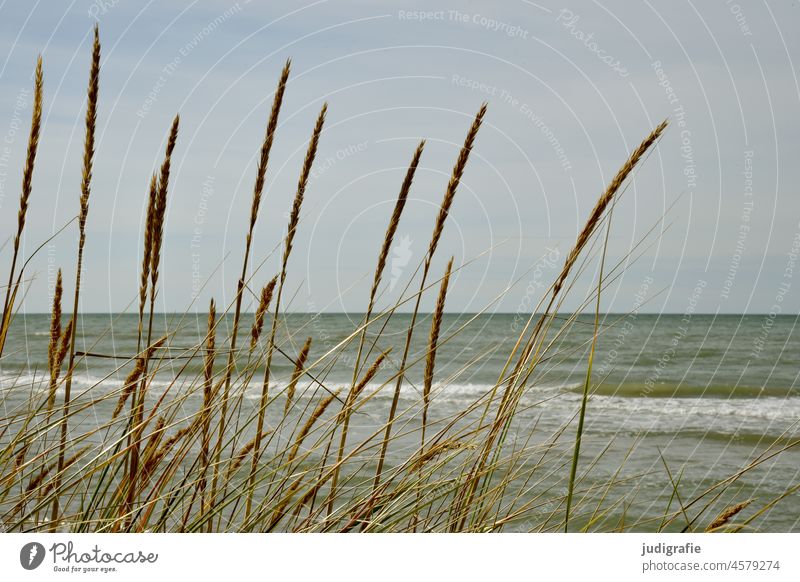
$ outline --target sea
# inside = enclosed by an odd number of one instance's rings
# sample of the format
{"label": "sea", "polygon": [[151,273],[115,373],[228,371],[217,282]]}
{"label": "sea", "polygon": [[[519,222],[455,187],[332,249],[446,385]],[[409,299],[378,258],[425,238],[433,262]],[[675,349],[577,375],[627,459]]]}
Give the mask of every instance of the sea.
{"label": "sea", "polygon": [[[533,500],[522,517],[507,524],[506,531],[553,530],[561,511],[594,334],[599,333],[592,362],[577,485],[584,526],[592,530],[700,530],[728,505],[754,500],[734,521],[743,522],[745,531],[800,531],[800,497],[794,491],[800,480],[800,387],[800,328],[797,315],[610,314],[559,314],[548,329],[546,347],[526,386],[506,446],[515,451],[529,447],[530,464],[542,466],[534,478],[526,478],[523,497]],[[484,397],[495,387],[528,320],[516,314],[462,314],[444,314],[437,353],[430,413],[435,426]],[[321,384],[330,389],[351,384],[356,351],[353,336],[364,315],[291,313],[281,318],[271,377],[276,394],[288,383],[298,351],[307,337],[313,338],[309,362],[315,362],[314,378],[303,378],[300,398],[317,398]],[[128,314],[81,314],[77,331],[79,356],[73,391],[78,402],[118,390],[130,368],[137,341],[137,316]],[[0,364],[1,414],[8,418],[27,404],[31,391],[46,390],[49,314],[18,314]],[[385,382],[395,371],[412,316],[398,313],[371,324],[363,359],[368,364],[389,347],[392,351],[369,387],[373,397],[353,419],[353,443],[374,433],[386,418],[395,385]],[[183,389],[172,381],[175,376],[196,377],[203,367],[196,348],[206,334],[206,313],[156,314],[153,338],[170,329],[169,354],[174,357],[162,365],[150,397],[155,399]],[[401,393],[399,413],[406,427],[418,426],[422,376],[431,320],[429,313],[417,317],[409,362],[414,362]],[[390,446],[388,464],[407,457],[418,441],[400,436]],[[77,417],[74,423],[99,424],[115,403],[113,399]],[[243,394],[254,407],[261,395],[261,375],[257,373]],[[226,315],[218,325],[218,347],[223,351],[233,318]],[[247,346],[253,315],[245,314],[241,322],[240,345]],[[195,391],[181,400],[188,414],[199,406],[201,395]],[[284,406],[281,401],[268,416],[268,423],[277,423]]]}

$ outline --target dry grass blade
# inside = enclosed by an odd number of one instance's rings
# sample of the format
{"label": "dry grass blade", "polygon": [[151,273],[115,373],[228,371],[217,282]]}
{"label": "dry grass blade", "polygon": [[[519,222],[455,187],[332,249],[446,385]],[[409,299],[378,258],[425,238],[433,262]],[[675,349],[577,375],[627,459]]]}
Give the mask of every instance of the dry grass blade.
{"label": "dry grass blade", "polygon": [[376,295],[381,282],[383,272],[385,268],[387,258],[403,212],[414,177],[416,171],[425,145],[425,140],[422,140],[417,147],[407,170],[390,219],[379,254],[374,277],[371,289],[367,312],[367,321],[372,312]]}
{"label": "dry grass blade", "polygon": [[368,384],[375,376],[379,370],[385,359],[392,349],[390,348],[379,355],[360,381],[351,391],[350,405],[352,406],[357,398]]}
{"label": "dry grass blade", "polygon": [[557,295],[579,255],[599,224],[604,212],[628,176],[649,149],[658,139],[668,125],[668,120],[664,120],[642,141],[638,148],[631,153],[628,159],[619,170],[597,201],[566,260],[561,272],[553,288],[553,296]]}
{"label": "dry grass blade", "polygon": [[423,272],[412,315],[407,332],[403,355],[400,364],[400,372],[397,379],[379,455],[376,472],[373,484],[373,493],[377,491],[381,478],[398,404],[405,373],[405,369],[421,300],[431,263],[440,239],[456,193],[466,167],[467,162],[487,109],[487,104],[483,103],[475,117],[461,148],[456,162],[453,168],[436,220],[423,267]]}
{"label": "dry grass blade", "polygon": [[428,254],[429,258],[433,256],[437,247],[443,231],[444,225],[452,205],[457,189],[462,177],[476,138],[485,114],[487,110],[487,105],[485,102],[479,110],[467,135],[460,151],[459,156],[454,167],[444,195],[436,221],[432,237],[429,245]]}
{"label": "dry grass blade", "polygon": [[29,493],[38,487],[52,470],[55,466],[55,463],[52,463],[40,471],[35,477],[31,479],[26,489],[26,493]]}
{"label": "dry grass blade", "polygon": [[213,297],[210,301],[207,321],[206,348],[204,360],[203,403],[201,413],[202,441],[201,439],[199,490],[201,498],[201,507],[204,512],[207,508],[206,491],[208,465],[210,460],[211,423],[213,392],[213,370],[216,352],[215,344],[216,334],[216,307]]}
{"label": "dry grass blade", "polygon": [[152,431],[143,449],[142,456],[145,459],[150,458],[159,447],[163,438],[165,426],[166,426],[166,420],[164,416],[159,416],[157,419]]}
{"label": "dry grass blade", "polygon": [[284,497],[274,509],[271,520],[265,532],[269,532],[274,529],[284,516],[286,508],[302,484],[305,476],[303,474],[292,483]]}
{"label": "dry grass blade", "polygon": [[290,465],[296,457],[301,446],[315,424],[326,410],[333,400],[337,399],[341,390],[334,391],[334,393],[326,395],[317,406],[304,424],[298,434],[287,458],[286,465]]}
{"label": "dry grass blade", "polygon": [[[256,437],[254,437],[244,445],[234,457],[227,471],[227,476],[229,477],[237,471],[241,466],[244,460],[253,449],[256,443]],[[262,439],[270,432],[268,431],[261,435]]]}
{"label": "dry grass blade", "polygon": [[317,119],[307,151],[298,183],[296,193],[290,214],[283,255],[281,276],[281,288],[286,278],[288,261],[290,255],[293,247],[293,242],[299,222],[301,208],[304,198],[306,189],[316,154],[320,137],[325,121],[327,110],[327,103],[324,103]]}
{"label": "dry grass blade", "polygon": [[[85,132],[79,218],[79,238],[76,267],[76,276],[72,315],[72,319],[76,322],[79,305],[83,252],[85,244],[85,226],[88,215],[94,151],[100,68],[100,51],[99,28],[95,25],[89,80],[87,92],[87,106],[85,122]],[[69,357],[65,383],[65,390],[58,465],[54,489],[59,490],[61,476],[64,468],[64,458],[67,440],[71,393],[72,377],[74,367],[76,324],[72,323],[69,341]],[[58,498],[54,497],[51,515],[51,522],[53,530],[58,527]]]}
{"label": "dry grass blade", "polygon": [[0,333],[0,356],[2,354],[13,310],[13,297],[12,290],[21,239],[25,225],[29,200],[32,189],[32,178],[40,135],[42,111],[43,76],[42,59],[41,54],[37,60],[35,78],[34,99],[26,159],[23,174],[17,230],[13,244],[13,253],[3,310]]}
{"label": "dry grass blade", "polygon": [[[346,401],[337,421],[342,423],[342,428],[337,456],[337,460],[332,477],[328,506],[328,513],[332,513],[337,488],[341,465],[346,445],[350,418],[354,409],[357,398],[368,384],[376,375],[388,354],[392,348],[380,354],[361,380],[353,386],[348,394]],[[330,435],[333,438],[335,432]]]}
{"label": "dry grass blade", "polygon": [[[471,505],[479,483],[483,478],[488,482],[492,471],[485,471],[486,464],[493,450],[497,451],[497,443],[513,414],[516,400],[524,387],[524,382],[518,382],[523,369],[538,343],[539,333],[566,279],[584,248],[601,221],[604,212],[620,189],[624,181],[648,150],[658,139],[668,124],[666,119],[650,133],[632,153],[599,198],[568,256],[560,273],[553,285],[549,301],[546,305],[515,364],[513,371],[507,379],[507,388],[504,392],[488,436],[482,446],[482,452],[469,471],[461,490],[454,505],[454,512],[461,516],[451,525],[452,530],[462,529],[467,518],[466,511]],[[519,338],[520,343],[525,332]],[[516,393],[512,390],[516,385]]]}
{"label": "dry grass blade", "polygon": [[66,358],[70,343],[75,322],[74,318],[70,318],[65,329],[63,329],[59,343],[59,347],[54,364],[56,371],[60,371]]}
{"label": "dry grass blade", "polygon": [[[176,115],[171,126],[166,148],[165,158],[162,164],[157,184],[157,191],[152,219],[152,237],[150,251],[150,267],[149,265],[151,308],[154,301],[159,275],[159,269],[161,253],[161,247],[163,243],[163,231],[166,213],[168,188],[171,169],[171,159],[176,143],[179,129],[180,117]],[[151,179],[151,187],[153,183]]]}
{"label": "dry grass blade", "polygon": [[31,443],[30,441],[24,441],[23,445],[15,457],[14,462],[14,470],[19,471],[25,463],[25,459]]}
{"label": "dry grass blade", "polygon": [[265,137],[261,148],[260,155],[252,202],[248,234],[248,239],[251,237],[257,218],[262,195],[269,158],[270,153],[277,127],[278,119],[291,67],[291,60],[287,60],[281,74],[275,93],[271,111],[265,134]]}
{"label": "dry grass blade", "polygon": [[449,451],[469,449],[475,449],[476,445],[473,443],[466,443],[456,440],[448,440],[433,445],[419,456],[410,467],[410,470],[418,470],[426,464],[443,453]]}
{"label": "dry grass blade", "polygon": [[[452,256],[446,268],[445,274],[442,279],[435,309],[432,317],[425,368],[423,378],[423,403],[420,436],[420,458],[425,456],[426,435],[428,424],[428,415],[438,343],[444,308],[453,261]],[[416,511],[411,521],[412,531],[416,531],[418,518]],[[417,503],[419,502],[421,492],[418,492]],[[421,461],[417,466],[421,469]]]}
{"label": "dry grass blade", "polygon": [[137,358],[134,367],[125,379],[121,393],[112,415],[112,420],[118,417],[118,416],[122,411],[126,402],[135,389],[144,371],[144,358]]}
{"label": "dry grass blade", "polygon": [[145,481],[149,480],[152,476],[156,475],[156,469],[162,460],[167,456],[174,446],[192,432],[195,427],[191,424],[178,430],[173,436],[166,440],[162,446],[154,452],[148,456],[143,455],[143,466],[141,471],[142,483],[138,486],[142,487]]}
{"label": "dry grass blade", "polygon": [[746,501],[727,507],[711,522],[705,530],[705,532],[710,532],[718,530],[729,523],[731,519],[742,511],[752,503],[755,499],[748,499]]}
{"label": "dry grass blade", "polygon": [[135,390],[145,371],[145,359],[151,358],[153,353],[165,343],[166,337],[158,340],[146,349],[146,355],[136,358],[134,367],[125,379],[121,393],[114,411],[112,415],[112,420],[116,418],[122,411],[127,400]]}
{"label": "dry grass blade", "polygon": [[[65,460],[61,468],[61,472],[64,472],[77,462],[79,458],[83,456],[91,447],[87,446],[81,449]],[[42,493],[43,496],[48,494],[52,490],[56,490],[60,487],[61,479],[54,478],[43,488]]]}
{"label": "dry grass blade", "polygon": [[277,275],[262,289],[260,296],[259,304],[256,311],[253,325],[251,331],[251,335],[250,350],[254,349],[258,341],[263,329],[264,319],[270,304],[277,281]]}
{"label": "dry grass blade", "polygon": [[388,256],[402,215],[425,144],[423,139],[418,145],[409,164],[387,227],[379,254],[364,320],[364,326],[361,332],[353,373],[352,383],[355,385],[360,370],[362,353],[366,339],[367,330],[374,308],[378,290],[380,285]]}
{"label": "dry grass blade", "polygon": [[234,367],[239,323],[241,315],[241,308],[246,279],[253,233],[258,216],[270,153],[277,127],[279,115],[291,66],[291,61],[287,60],[280,77],[274,97],[271,111],[261,149],[252,199],[249,226],[245,241],[245,247],[241,275],[237,283],[237,290],[234,313],[233,328],[231,335],[229,355],[223,382],[223,392],[218,437],[215,448],[214,474],[212,479],[211,502],[216,498],[217,482],[219,474],[219,467],[222,450],[222,443],[225,435],[227,410],[232,372]]}
{"label": "dry grass blade", "polygon": [[206,400],[210,400],[211,396],[211,386],[213,374],[213,369],[216,353],[215,345],[216,341],[216,307],[214,299],[212,298],[209,305],[209,310],[207,320],[206,351],[204,361],[204,380],[205,392],[204,396]]}
{"label": "dry grass blade", "polygon": [[81,232],[85,232],[85,225],[88,214],[93,166],[96,121],[99,85],[100,61],[100,53],[99,30],[95,24],[93,48],[87,97],[86,130],[83,157],[83,167],[81,189],[79,224]]}
{"label": "dry grass blade", "polygon": [[434,313],[432,317],[428,351],[423,380],[423,407],[421,437],[421,445],[424,449],[427,418],[435,365],[436,355],[444,308],[453,262],[453,257],[448,263],[440,288]]}
{"label": "dry grass blade", "polygon": [[20,501],[10,510],[10,515],[15,515],[23,509],[29,500],[32,492],[39,488],[42,483],[45,479],[56,466],[56,462],[53,462],[45,466],[36,474],[36,476],[31,478],[22,495]]}
{"label": "dry grass blade", "polygon": [[149,190],[144,239],[142,264],[140,278],[139,303],[139,340],[141,342],[142,328],[147,295],[153,244],[155,237],[155,216],[157,211],[159,186],[157,175],[154,173],[151,178]]}
{"label": "dry grass blade", "polygon": [[29,198],[32,190],[32,178],[40,135],[42,111],[42,98],[43,80],[42,57],[38,56],[35,77],[34,99],[31,124],[26,159],[23,172],[22,189],[20,199],[20,207],[18,213],[18,229],[14,241],[14,252],[18,250],[20,243],[21,235],[25,225]]}
{"label": "dry grass blade", "polygon": [[58,269],[53,299],[50,330],[50,337],[48,349],[48,362],[50,374],[50,382],[48,400],[48,416],[55,403],[56,389],[58,377],[60,373],[60,365],[57,369],[56,364],[58,360],[59,346],[62,330],[61,321],[62,317],[61,302],[63,290],[61,269]]}
{"label": "dry grass blade", "polygon": [[312,341],[312,337],[308,337],[300,351],[295,362],[295,367],[286,391],[286,399],[284,411],[284,416],[287,415],[293,403],[297,384],[305,368],[305,364],[309,353]]}
{"label": "dry grass blade", "polygon": [[268,401],[269,392],[270,372],[280,311],[281,300],[283,288],[286,279],[288,263],[292,249],[294,237],[299,223],[300,213],[312,167],[315,159],[321,134],[327,113],[327,103],[324,103],[318,116],[308,147],[299,179],[289,219],[276,298],[274,313],[268,347],[260,403],[257,417],[256,436],[256,443],[253,453],[249,491],[246,502],[245,519],[249,518],[252,502],[255,475],[261,448],[260,436],[264,429],[264,418]]}
{"label": "dry grass blade", "polygon": [[[146,336],[146,344],[150,344],[152,340],[152,331],[158,280],[163,234],[167,204],[167,197],[171,167],[171,159],[177,140],[180,122],[180,116],[176,115],[172,123],[167,141],[165,156],[160,169],[154,206],[146,238],[150,238],[150,255],[149,259],[150,293],[148,330]],[[131,445],[129,449],[129,471],[128,476],[131,481],[128,487],[127,509],[133,504],[138,488],[136,481],[139,474],[139,446],[144,425],[144,402],[146,393],[148,364],[153,351],[148,349],[143,356],[143,370],[138,389],[134,394],[134,401],[132,407],[132,428]]]}

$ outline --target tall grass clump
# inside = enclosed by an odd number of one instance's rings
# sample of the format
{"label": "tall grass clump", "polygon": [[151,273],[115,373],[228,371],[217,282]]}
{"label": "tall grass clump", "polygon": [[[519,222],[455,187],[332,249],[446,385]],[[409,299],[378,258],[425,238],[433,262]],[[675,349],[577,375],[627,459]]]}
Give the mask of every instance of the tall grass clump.
{"label": "tall grass clump", "polygon": [[290,214],[284,245],[280,274],[277,284],[274,312],[268,345],[262,387],[262,392],[258,412],[250,478],[250,482],[246,505],[246,519],[250,514],[255,483],[255,475],[261,452],[261,437],[268,402],[271,366],[274,353],[276,334],[278,327],[282,295],[287,274],[288,264],[300,218],[300,213],[312,167],[314,162],[327,111],[327,103],[324,103],[318,116],[308,145]]}
{"label": "tall grass clump", "polygon": [[224,376],[224,384],[219,425],[219,432],[214,455],[214,473],[211,496],[212,500],[216,497],[218,473],[226,424],[231,381],[235,360],[238,333],[243,295],[245,288],[253,236],[259,213],[271,149],[273,144],[278,124],[279,115],[291,68],[291,61],[287,60],[282,71],[274,94],[272,106],[266,128],[265,135],[261,148],[252,198],[248,228],[245,240],[245,250],[242,265],[241,275],[237,283],[232,331],[230,337],[230,348],[228,354],[228,360]]}
{"label": "tall grass clump", "polygon": [[[282,531],[286,532],[680,531],[739,531],[749,527],[797,489],[791,488],[759,507],[737,487],[742,476],[772,463],[799,442],[790,435],[767,444],[732,475],[686,494],[682,471],[648,472],[627,472],[624,461],[634,453],[635,441],[613,475],[597,475],[597,467],[617,442],[599,442],[589,429],[593,391],[603,381],[593,364],[602,347],[600,338],[612,325],[600,318],[600,296],[636,257],[632,251],[614,264],[607,255],[612,214],[633,174],[665,133],[667,121],[657,125],[628,157],[595,202],[564,261],[519,330],[458,362],[449,359],[448,347],[471,332],[482,314],[462,314],[452,321],[447,311],[460,272],[471,264],[450,258],[441,272],[436,260],[461,183],[468,179],[469,161],[488,110],[484,103],[472,117],[443,190],[424,255],[397,293],[386,293],[385,273],[427,143],[417,139],[375,250],[376,262],[362,308],[341,331],[325,333],[322,316],[290,313],[296,260],[291,256],[301,232],[308,199],[327,194],[308,189],[315,161],[325,147],[326,102],[316,116],[300,169],[285,231],[260,233],[267,244],[256,244],[255,237],[291,64],[287,60],[279,74],[257,161],[249,214],[244,225],[244,253],[236,268],[229,301],[213,300],[197,312],[157,318],[157,298],[168,242],[167,215],[172,159],[178,141],[180,118],[174,117],[159,167],[142,179],[144,206],[142,252],[129,320],[115,315],[112,331],[131,334],[130,349],[104,353],[102,338],[80,327],[81,279],[94,164],[100,67],[99,31],[95,26],[88,85],[79,205],[76,272],[58,274],[42,341],[47,360],[45,373],[30,379],[8,373],[14,362],[9,342],[22,341],[13,322],[25,268],[23,239],[38,143],[47,137],[41,126],[43,65],[37,61],[33,114],[3,310],[0,363],[3,367],[0,428],[0,527],[7,531],[134,532]],[[537,390],[555,366],[578,353],[582,380],[568,414],[546,429],[537,423],[554,398]],[[456,387],[478,371],[492,371],[491,384],[474,393],[458,394]],[[663,506],[639,500],[641,485],[663,482]],[[562,308],[568,296],[595,318],[588,324]],[[64,307],[65,279],[75,275],[71,306]],[[79,362],[89,370],[104,370],[99,379],[75,374]]]}
{"label": "tall grass clump", "polygon": [[473,146],[487,109],[488,104],[484,103],[476,115],[463,144],[455,164],[437,215],[428,248],[424,259],[421,279],[406,337],[403,354],[399,364],[400,372],[397,377],[392,403],[390,408],[377,466],[373,489],[377,490],[382,474],[398,404],[401,390],[405,376],[404,372],[423,293],[432,261],[442,235],[445,223],[454,200],[457,189],[466,167]]}

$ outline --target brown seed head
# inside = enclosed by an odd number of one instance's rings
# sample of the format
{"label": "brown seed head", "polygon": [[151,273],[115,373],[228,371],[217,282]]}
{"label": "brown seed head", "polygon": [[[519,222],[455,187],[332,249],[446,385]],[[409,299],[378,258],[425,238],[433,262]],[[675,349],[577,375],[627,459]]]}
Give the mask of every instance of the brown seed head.
{"label": "brown seed head", "polygon": [[87,93],[87,107],[85,125],[85,140],[83,158],[83,167],[81,189],[79,225],[82,239],[85,232],[85,224],[88,213],[91,180],[92,176],[97,109],[99,86],[100,62],[100,52],[99,29],[97,23],[94,28],[94,38],[89,81]]}
{"label": "brown seed head", "polygon": [[299,180],[295,197],[290,215],[283,256],[281,278],[281,283],[285,280],[286,274],[286,269],[300,215],[300,211],[311,170],[316,154],[321,133],[325,120],[327,109],[327,103],[324,103],[317,119],[308,148]]}
{"label": "brown seed head", "polygon": [[322,415],[333,400],[337,398],[341,390],[338,390],[334,393],[330,394],[323,398],[314,410],[301,429],[296,438],[287,460],[286,465],[290,464],[296,457],[300,447],[316,422]]}
{"label": "brown seed head", "polygon": [[214,298],[213,297],[210,301],[207,323],[206,349],[206,353],[204,365],[204,372],[206,380],[210,381],[212,374],[215,357],[216,320],[216,311]]}
{"label": "brown seed head", "polygon": [[263,328],[264,318],[272,298],[277,280],[277,275],[265,285],[261,292],[259,304],[256,311],[254,323],[251,332],[251,336],[250,349],[252,350],[257,343]]}
{"label": "brown seed head", "polygon": [[151,178],[149,190],[148,203],[146,218],[142,264],[140,279],[139,301],[139,312],[140,318],[143,317],[147,293],[152,257],[153,242],[155,237],[155,218],[158,202],[157,203],[159,187],[157,174],[154,173]]}
{"label": "brown seed head", "polygon": [[443,198],[434,228],[428,251],[428,261],[433,255],[437,247],[448,215],[459,184],[462,177],[479,129],[487,109],[487,104],[484,102],[479,110],[467,135],[460,151],[459,156],[455,164]]}
{"label": "brown seed head", "polygon": [[658,139],[668,124],[668,120],[661,122],[631,154],[627,161],[620,169],[597,201],[585,225],[579,235],[553,288],[553,296],[557,295],[561,289],[566,278],[577,258],[600,222],[605,210],[620,188],[627,177],[649,149]]}
{"label": "brown seed head", "polygon": [[442,280],[435,310],[432,318],[431,329],[429,339],[429,348],[426,360],[426,365],[424,374],[423,399],[426,405],[429,403],[430,394],[433,378],[438,340],[442,321],[443,313],[453,261],[452,257],[447,266],[445,274]]}
{"label": "brown seed head", "polygon": [[385,266],[389,251],[401,217],[425,144],[425,140],[422,140],[415,151],[407,171],[396,202],[393,211],[384,239],[379,256],[371,291],[367,318],[369,318]]}
{"label": "brown seed head", "polygon": [[41,54],[37,60],[35,77],[34,100],[26,160],[23,172],[22,189],[20,199],[20,206],[18,214],[18,228],[14,243],[15,250],[19,247],[20,239],[25,224],[29,198],[32,190],[32,178],[40,135],[42,111],[42,100],[43,80],[42,59]]}
{"label": "brown seed head", "polygon": [[718,529],[729,523],[730,520],[753,502],[753,498],[745,501],[728,507],[721,512],[708,526],[705,531],[708,532]]}
{"label": "brown seed head", "polygon": [[303,372],[313,338],[308,337],[300,351],[295,363],[295,367],[286,391],[286,400],[284,412],[284,416],[287,414],[293,402],[297,384]]}
{"label": "brown seed head", "polygon": [[154,296],[159,275],[160,254],[163,241],[163,232],[167,203],[167,196],[171,163],[171,158],[177,139],[180,117],[176,115],[172,124],[167,144],[165,158],[162,164],[159,178],[153,222],[153,238],[151,252],[150,272],[151,282],[151,301]]}
{"label": "brown seed head", "polygon": [[[51,379],[51,383],[57,379],[58,372],[56,367],[56,363],[58,354],[58,347],[62,329],[61,322],[62,315],[61,302],[63,290],[61,269],[58,269],[57,276],[53,299],[50,330],[50,339],[48,349],[48,361]],[[55,394],[50,394],[53,398]]]}
{"label": "brown seed head", "polygon": [[257,217],[265,181],[265,176],[268,164],[269,156],[277,126],[279,114],[283,99],[284,94],[290,71],[291,63],[290,58],[286,63],[282,71],[275,93],[269,120],[267,126],[264,140],[262,144],[254,189],[251,211],[248,237],[248,241],[254,228]]}

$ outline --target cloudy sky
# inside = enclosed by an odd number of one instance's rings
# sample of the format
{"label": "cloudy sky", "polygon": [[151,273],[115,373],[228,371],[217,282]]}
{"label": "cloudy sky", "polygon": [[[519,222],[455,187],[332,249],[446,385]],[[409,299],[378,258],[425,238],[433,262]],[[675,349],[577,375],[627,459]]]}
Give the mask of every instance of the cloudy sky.
{"label": "cloudy sky", "polygon": [[[0,3],[0,135],[0,227],[3,233],[2,270],[9,262],[32,99],[32,74],[38,53],[44,57],[45,99],[43,131],[23,246],[25,257],[77,214],[85,95],[93,23],[99,22],[103,49],[96,163],[89,219],[82,310],[99,312],[125,310],[135,298],[148,182],[161,157],[170,120],[180,111],[182,129],[174,158],[159,300],[161,310],[203,310],[212,295],[222,305],[231,300],[240,266],[257,156],[279,72],[288,57],[293,63],[254,242],[252,283],[257,287],[275,274],[287,216],[309,135],[320,107],[327,100],[329,112],[290,265],[291,310],[362,310],[382,235],[407,164],[419,138],[428,142],[388,266],[384,302],[397,298],[424,255],[436,210],[471,119],[484,100],[490,105],[433,265],[438,275],[451,255],[461,267],[447,301],[450,311],[515,310],[537,299],[556,273],[600,191],[638,142],[665,117],[672,125],[628,187],[614,212],[607,265],[633,258],[603,296],[604,310],[625,311],[635,306],[640,288],[649,286],[644,310],[660,312],[797,312],[800,307],[800,271],[794,262],[800,243],[799,87],[793,56],[800,55],[798,2],[573,1],[564,3],[325,0],[302,2],[84,0],[58,3],[10,0]],[[62,266],[72,287],[77,229],[73,223],[31,261],[25,311],[47,311],[55,269]],[[589,263],[584,280],[593,280],[596,263]],[[578,284],[571,307],[584,298]]]}

